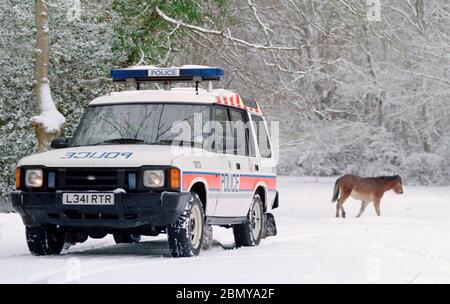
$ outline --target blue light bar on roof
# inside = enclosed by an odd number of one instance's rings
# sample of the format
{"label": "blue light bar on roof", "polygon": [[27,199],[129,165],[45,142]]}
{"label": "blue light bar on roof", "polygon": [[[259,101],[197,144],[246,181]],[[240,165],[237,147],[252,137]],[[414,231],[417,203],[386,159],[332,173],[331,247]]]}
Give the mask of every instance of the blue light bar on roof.
{"label": "blue light bar on roof", "polygon": [[220,81],[224,76],[224,69],[213,67],[200,67],[195,66],[191,67],[187,66],[176,68],[168,68],[146,67],[137,67],[122,69],[115,69],[111,71],[111,76],[114,82],[124,82],[128,79],[132,79],[138,82],[163,82],[167,81],[174,82],[187,82],[199,80],[202,81]]}

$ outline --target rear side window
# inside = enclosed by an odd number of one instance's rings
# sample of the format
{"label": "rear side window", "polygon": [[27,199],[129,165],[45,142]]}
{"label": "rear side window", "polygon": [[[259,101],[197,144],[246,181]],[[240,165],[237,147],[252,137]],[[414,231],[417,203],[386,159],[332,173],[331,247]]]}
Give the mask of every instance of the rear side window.
{"label": "rear side window", "polygon": [[219,153],[231,153],[233,150],[233,141],[231,137],[232,133],[231,123],[228,111],[228,109],[224,107],[215,107],[215,121],[220,124],[221,128],[216,128],[215,133],[215,143],[214,150]]}
{"label": "rear side window", "polygon": [[252,121],[254,128],[256,132],[257,140],[258,145],[261,156],[265,158],[271,158],[271,149],[270,144],[269,137],[264,121],[262,117],[256,115],[252,115]]}
{"label": "rear side window", "polygon": [[230,113],[231,119],[233,126],[233,133],[235,153],[236,155],[240,155],[249,156],[250,152],[249,145],[250,130],[247,123],[246,115],[244,111],[233,109],[229,109]]}
{"label": "rear side window", "polygon": [[244,105],[252,108],[257,109],[257,104],[255,100],[251,97],[247,96],[242,96],[241,94],[241,99]]}

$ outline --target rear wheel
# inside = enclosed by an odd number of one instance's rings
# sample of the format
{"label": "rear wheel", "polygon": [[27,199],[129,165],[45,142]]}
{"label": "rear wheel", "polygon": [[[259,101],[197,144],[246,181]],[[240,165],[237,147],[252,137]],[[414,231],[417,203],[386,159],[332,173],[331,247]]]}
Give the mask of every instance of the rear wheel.
{"label": "rear wheel", "polygon": [[236,247],[247,246],[255,246],[259,244],[261,240],[263,234],[264,222],[264,213],[262,201],[259,195],[255,195],[249,212],[246,221],[242,224],[234,225],[233,230],[236,246]]}
{"label": "rear wheel", "polygon": [[141,240],[141,236],[137,234],[128,234],[124,233],[126,234],[113,234],[113,237],[116,244],[126,243],[130,244],[131,243],[137,243]]}
{"label": "rear wheel", "polygon": [[188,203],[185,208],[185,209],[176,222],[167,228],[169,247],[173,257],[190,257],[199,255],[202,248],[204,233],[205,218],[202,204],[197,194],[192,193]]}
{"label": "rear wheel", "polygon": [[41,225],[43,226],[32,227],[26,226],[26,235],[28,247],[30,251],[33,255],[39,256],[46,255],[55,255],[60,254],[63,248],[65,242],[66,236],[66,232],[64,228],[59,226],[53,225]]}

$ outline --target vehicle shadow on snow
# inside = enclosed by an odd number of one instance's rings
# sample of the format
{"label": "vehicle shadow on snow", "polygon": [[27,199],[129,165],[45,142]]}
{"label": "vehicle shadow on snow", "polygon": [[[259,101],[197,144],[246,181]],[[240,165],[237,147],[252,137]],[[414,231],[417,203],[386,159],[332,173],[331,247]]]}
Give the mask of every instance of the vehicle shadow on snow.
{"label": "vehicle shadow on snow", "polygon": [[[76,249],[76,247],[70,248],[65,254],[65,256],[143,256],[150,257],[148,256],[161,257],[172,257],[166,240],[153,240],[151,241],[146,241],[134,244],[128,244],[110,245],[102,247],[86,249]],[[235,246],[230,244],[224,245],[214,239],[211,249],[202,252],[203,255],[212,250],[220,249],[223,250],[230,250],[235,249]]]}
{"label": "vehicle shadow on snow", "polygon": [[82,249],[74,251],[71,251],[71,247],[65,255],[67,256],[71,255],[82,256],[143,256],[166,257],[171,257],[167,242],[166,240],[155,240],[153,241],[147,241],[134,244],[127,244],[111,245],[103,247],[87,249],[84,250]]}

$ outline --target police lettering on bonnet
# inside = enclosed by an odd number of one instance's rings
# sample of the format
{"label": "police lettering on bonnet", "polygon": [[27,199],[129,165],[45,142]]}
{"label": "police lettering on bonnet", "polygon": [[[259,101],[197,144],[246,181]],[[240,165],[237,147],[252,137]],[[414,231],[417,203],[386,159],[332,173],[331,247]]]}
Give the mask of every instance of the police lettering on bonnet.
{"label": "police lettering on bonnet", "polygon": [[60,158],[63,159],[84,159],[88,158],[92,159],[93,158],[98,159],[102,158],[109,159],[115,159],[119,157],[122,157],[127,159],[133,156],[133,152],[86,152],[82,151],[84,152],[68,152]]}
{"label": "police lettering on bonnet", "polygon": [[[279,206],[275,168],[270,161],[273,155],[266,123],[260,108],[254,99],[229,90],[213,89],[213,83],[224,78],[224,70],[215,67],[187,66],[166,69],[139,67],[112,70],[112,80],[118,83],[136,84],[137,90],[112,93],[93,99],[71,139],[54,139],[51,151],[25,157],[19,161],[16,171],[16,190],[11,195],[14,208],[21,216],[26,227],[28,247],[34,255],[60,254],[66,240],[72,244],[83,242],[89,237],[100,238],[112,233],[116,243],[138,243],[141,235],[155,236],[166,232],[171,253],[175,257],[188,257],[200,254],[202,249],[208,249],[212,242],[212,225],[218,225],[233,228],[236,246],[257,246],[266,237],[276,235],[276,223],[271,211]],[[207,128],[203,125],[201,134],[188,134],[179,147],[180,153],[174,154],[173,146],[179,138],[169,130],[184,123],[190,126],[194,117],[200,117],[202,122],[216,122],[216,128]],[[140,84],[147,82],[164,82],[164,90],[139,90]],[[244,125],[242,138],[238,140],[236,132],[225,132],[230,124]],[[187,82],[195,84],[192,88],[170,88],[176,82]],[[205,83],[206,90],[198,88],[201,83]]]}

